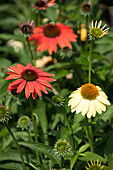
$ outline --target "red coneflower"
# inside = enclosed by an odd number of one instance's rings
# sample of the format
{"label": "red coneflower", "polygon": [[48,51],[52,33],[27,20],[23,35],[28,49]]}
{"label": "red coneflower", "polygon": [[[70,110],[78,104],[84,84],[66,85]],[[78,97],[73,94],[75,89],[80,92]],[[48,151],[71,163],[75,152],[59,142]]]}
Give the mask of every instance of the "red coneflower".
{"label": "red coneflower", "polygon": [[48,49],[50,56],[54,50],[55,53],[56,51],[57,53],[57,44],[62,48],[67,46],[68,47],[71,49],[72,49],[72,46],[70,42],[76,42],[77,40],[76,41],[77,36],[70,27],[71,26],[65,26],[65,25],[61,23],[55,24],[51,23],[44,26],[40,27],[35,27],[35,28],[33,32],[34,32],[30,38],[29,36],[29,41],[34,41],[34,44],[32,45],[38,45],[37,50],[38,51],[44,51]]}
{"label": "red coneflower", "polygon": [[56,0],[50,0],[48,3],[48,0],[39,0],[34,4],[36,5],[32,4],[32,7],[36,8],[40,10],[43,9],[44,10],[48,7],[50,7],[56,4],[53,2]]}
{"label": "red coneflower", "polygon": [[[27,99],[29,98],[30,94],[31,92],[34,100],[36,96],[36,92],[40,97],[42,96],[41,91],[42,91],[47,94],[48,94],[47,90],[45,88],[52,90],[52,85],[45,81],[54,81],[56,80],[49,76],[54,76],[54,74],[50,74],[46,72],[43,72],[43,69],[38,69],[34,66],[31,66],[31,63],[28,63],[27,66],[23,66],[22,64],[17,64],[17,68],[16,66],[9,66],[11,67],[7,69],[10,71],[6,73],[10,75],[4,79],[6,80],[15,79],[16,79],[18,80],[16,80],[9,84],[7,91],[10,91],[14,89],[17,89],[16,93],[20,93],[24,88],[25,86],[25,95]],[[16,78],[20,78],[18,79]]]}

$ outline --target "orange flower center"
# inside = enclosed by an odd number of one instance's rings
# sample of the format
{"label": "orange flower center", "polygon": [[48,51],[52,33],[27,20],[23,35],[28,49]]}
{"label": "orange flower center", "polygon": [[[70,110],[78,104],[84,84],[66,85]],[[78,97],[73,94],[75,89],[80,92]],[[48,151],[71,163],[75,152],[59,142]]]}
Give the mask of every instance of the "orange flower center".
{"label": "orange flower center", "polygon": [[81,96],[85,99],[92,100],[96,99],[96,98],[99,94],[99,90],[98,89],[95,85],[91,84],[87,83],[89,84],[82,85],[81,90]]}
{"label": "orange flower center", "polygon": [[38,0],[35,4],[36,7],[44,7],[46,5],[47,1],[48,0]]}
{"label": "orange flower center", "polygon": [[21,30],[23,33],[27,33],[28,34],[33,32],[32,26],[25,24],[27,25],[23,25],[21,28]]}
{"label": "orange flower center", "polygon": [[31,69],[28,69],[24,71],[21,73],[22,78],[25,80],[29,81],[33,81],[37,79],[38,77],[38,76],[37,72]]}
{"label": "orange flower center", "polygon": [[53,24],[49,24],[45,26],[44,29],[44,34],[46,37],[50,37],[51,38],[59,36],[61,32],[58,26]]}

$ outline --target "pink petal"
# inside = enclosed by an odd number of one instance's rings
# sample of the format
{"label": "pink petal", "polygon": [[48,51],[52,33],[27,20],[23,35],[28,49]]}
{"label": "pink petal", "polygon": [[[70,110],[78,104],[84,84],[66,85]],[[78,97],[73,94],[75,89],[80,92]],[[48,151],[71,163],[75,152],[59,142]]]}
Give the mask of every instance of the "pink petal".
{"label": "pink petal", "polygon": [[27,68],[31,68],[32,64],[31,66],[31,63],[28,63],[27,66]]}
{"label": "pink petal", "polygon": [[39,79],[36,80],[41,84],[50,88],[52,88],[51,84],[43,80]]}
{"label": "pink petal", "polygon": [[40,98],[42,95],[39,87],[35,81],[33,81],[33,85],[36,91]]}
{"label": "pink petal", "polygon": [[39,76],[54,76],[56,75],[45,72],[41,72],[40,71]]}
{"label": "pink petal", "polygon": [[24,79],[23,82],[19,85],[17,89],[17,93],[21,92],[25,86],[26,82]]}
{"label": "pink petal", "polygon": [[30,95],[30,92],[29,87],[27,82],[25,89],[25,95],[27,99],[28,99]]}
{"label": "pink petal", "polygon": [[11,75],[5,78],[5,80],[7,80],[19,78],[22,76],[20,75]]}
{"label": "pink petal", "polygon": [[29,90],[32,94],[34,92],[34,88],[33,83],[29,81],[30,82],[27,82],[29,89]]}
{"label": "pink petal", "polygon": [[38,69],[36,70],[38,73],[43,71],[43,69]]}
{"label": "pink petal", "polygon": [[9,86],[12,86],[20,84],[23,80],[24,79],[20,79],[16,80],[9,84]]}
{"label": "pink petal", "polygon": [[23,71],[25,68],[26,67],[21,64],[19,63],[18,62],[17,66],[20,71]]}
{"label": "pink petal", "polygon": [[43,77],[39,76],[39,79],[43,79],[42,80],[51,82],[52,81],[56,81],[54,78],[50,77]]}
{"label": "pink petal", "polygon": [[47,90],[45,89],[43,85],[42,85],[37,82],[36,83],[37,85],[40,89],[41,90],[45,93],[48,94]]}
{"label": "pink petal", "polygon": [[21,70],[18,68],[14,66],[10,66],[11,70],[15,72],[13,73],[20,74],[21,74]]}

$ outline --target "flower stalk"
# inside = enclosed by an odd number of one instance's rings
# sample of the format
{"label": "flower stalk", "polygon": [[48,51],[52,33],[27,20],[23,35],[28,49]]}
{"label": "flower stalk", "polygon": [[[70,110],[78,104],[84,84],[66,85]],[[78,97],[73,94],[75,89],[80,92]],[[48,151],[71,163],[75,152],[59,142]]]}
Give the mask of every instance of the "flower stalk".
{"label": "flower stalk", "polygon": [[22,166],[24,170],[28,170],[27,169],[25,165],[24,161],[20,148],[16,139],[13,133],[6,122],[5,121],[5,125],[7,129],[12,137],[17,147],[18,151],[20,155],[20,157],[22,161]]}
{"label": "flower stalk", "polygon": [[35,65],[35,61],[31,48],[28,38],[27,36],[26,39],[29,49],[31,56],[31,61],[32,65]]}
{"label": "flower stalk", "polygon": [[[94,152],[93,144],[93,140],[92,127],[91,128],[88,124],[88,120],[87,116],[85,116],[86,122],[86,132],[90,146],[91,153],[92,152]],[[88,74],[89,78],[89,83],[91,83],[91,70],[92,70],[91,66],[92,56],[92,52],[94,41],[92,40],[91,42],[89,56],[89,76]]]}

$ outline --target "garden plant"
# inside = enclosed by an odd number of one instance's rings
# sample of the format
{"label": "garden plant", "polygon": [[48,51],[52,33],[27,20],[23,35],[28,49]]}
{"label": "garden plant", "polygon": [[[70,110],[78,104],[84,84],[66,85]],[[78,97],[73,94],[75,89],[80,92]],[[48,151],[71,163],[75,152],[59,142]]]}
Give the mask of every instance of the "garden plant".
{"label": "garden plant", "polygon": [[113,80],[113,2],[96,0],[89,1],[85,0],[32,0],[5,0],[0,2],[0,93],[0,170],[91,170],[113,170]]}

